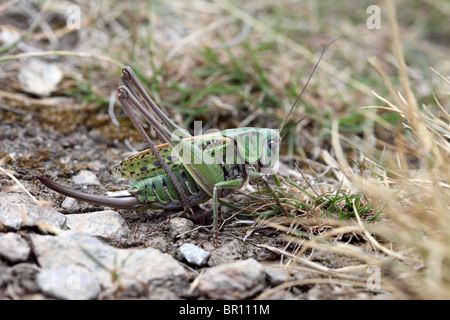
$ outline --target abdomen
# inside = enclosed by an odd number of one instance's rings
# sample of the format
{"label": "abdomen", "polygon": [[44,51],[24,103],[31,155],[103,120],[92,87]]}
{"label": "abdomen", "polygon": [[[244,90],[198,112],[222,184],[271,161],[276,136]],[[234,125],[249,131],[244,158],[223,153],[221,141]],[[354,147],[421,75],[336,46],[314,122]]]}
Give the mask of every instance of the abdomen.
{"label": "abdomen", "polygon": [[[165,174],[152,177],[148,177],[140,179],[133,183],[128,190],[133,195],[137,196],[139,200],[143,205],[148,204],[149,207],[153,209],[180,209],[184,207],[168,175]],[[210,198],[208,194],[200,188],[190,174],[184,170],[173,171],[173,173],[183,189],[191,205],[195,206],[206,201]]]}

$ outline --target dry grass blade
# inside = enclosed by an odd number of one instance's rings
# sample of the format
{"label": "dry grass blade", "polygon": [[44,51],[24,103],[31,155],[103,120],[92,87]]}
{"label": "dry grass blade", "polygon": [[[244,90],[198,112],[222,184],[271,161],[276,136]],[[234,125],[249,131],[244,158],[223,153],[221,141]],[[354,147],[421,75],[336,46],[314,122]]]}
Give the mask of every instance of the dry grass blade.
{"label": "dry grass blade", "polygon": [[39,205],[42,205],[42,203],[33,196],[23,185],[12,173],[7,170],[3,169],[5,168],[0,167],[0,171],[4,174],[11,178],[22,190],[24,190],[27,195],[29,195],[33,202]]}
{"label": "dry grass blade", "polygon": [[355,281],[327,278],[329,279],[319,278],[314,279],[306,279],[296,280],[284,283],[265,291],[254,299],[261,300],[266,299],[279,291],[281,291],[297,286],[313,285],[317,284],[319,285],[321,284],[346,286],[360,288],[366,288],[368,284],[364,281]]}
{"label": "dry grass blade", "polygon": [[110,63],[121,69],[125,66],[118,61],[108,56],[103,55],[99,54],[95,54],[86,52],[66,51],[47,51],[43,52],[34,52],[17,54],[12,56],[6,56],[0,58],[0,63],[25,58],[35,57],[56,56],[72,56],[85,58],[92,59],[96,59]]}
{"label": "dry grass blade", "polygon": [[[359,214],[355,214],[355,216],[357,220],[360,227],[364,233],[370,243],[378,250],[384,253],[397,259],[404,260],[408,260],[408,258],[401,255],[391,250],[386,248],[379,244],[379,242],[368,232],[364,226],[360,217]],[[355,204],[355,201],[353,199],[352,203],[355,211],[356,213],[357,211]]]}
{"label": "dry grass blade", "polygon": [[434,69],[435,68],[430,67],[430,70],[434,72],[437,75],[450,86],[450,81],[449,79],[445,77]]}

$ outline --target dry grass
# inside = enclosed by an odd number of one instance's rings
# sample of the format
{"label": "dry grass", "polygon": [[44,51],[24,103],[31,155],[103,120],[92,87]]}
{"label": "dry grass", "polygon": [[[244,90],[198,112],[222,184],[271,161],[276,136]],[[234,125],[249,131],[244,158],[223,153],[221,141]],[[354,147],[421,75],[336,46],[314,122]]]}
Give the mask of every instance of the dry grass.
{"label": "dry grass", "polygon": [[[374,93],[386,106],[368,107],[364,109],[374,109],[378,112],[386,111],[400,115],[401,120],[396,127],[384,124],[385,129],[390,131],[394,141],[380,141],[384,147],[383,152],[364,153],[364,169],[349,165],[347,156],[339,138],[338,120],[333,122],[332,131],[332,143],[340,171],[345,176],[348,188],[364,193],[373,208],[382,208],[382,221],[375,226],[365,225],[357,213],[358,227],[344,223],[312,240],[302,240],[292,229],[293,218],[290,229],[280,224],[269,224],[294,235],[289,241],[301,242],[302,250],[292,259],[298,264],[301,254],[307,248],[314,248],[353,256],[365,262],[358,267],[377,265],[384,271],[382,277],[382,288],[398,299],[418,298],[423,299],[450,299],[450,251],[448,247],[450,220],[450,173],[449,114],[442,105],[448,105],[436,99],[435,104],[419,106],[415,92],[410,82],[394,6],[388,1],[390,24],[395,57],[398,62],[398,75],[401,89],[396,93],[393,85],[375,58],[371,58],[371,62],[380,74],[391,96],[391,100]],[[362,234],[366,243],[370,244],[369,250],[363,252],[357,247],[337,241],[325,244],[318,241],[339,235],[352,232]],[[342,275],[349,276],[355,273],[353,269],[345,273],[333,276],[333,282],[345,284],[347,280],[342,280]],[[446,86],[450,84],[449,80],[433,69],[431,69]],[[374,117],[376,122],[383,126],[383,121]],[[379,255],[370,254],[372,250],[383,254]],[[385,245],[376,240],[374,236],[378,237]],[[363,284],[353,283],[354,288]],[[354,206],[354,212],[361,212]],[[301,284],[293,282],[291,286]],[[279,287],[288,287],[289,283]]]}
{"label": "dry grass", "polygon": [[[110,92],[118,86],[120,65],[130,65],[139,72],[157,103],[165,107],[177,122],[189,127],[194,119],[207,121],[209,126],[221,129],[241,126],[278,127],[306,79],[322,48],[339,36],[346,36],[330,48],[302,99],[302,104],[293,111],[291,123],[305,115],[307,119],[286,136],[282,160],[299,162],[299,168],[285,169],[275,190],[288,215],[280,209],[270,192],[254,192],[251,210],[267,217],[260,223],[285,232],[285,248],[267,248],[283,255],[283,268],[305,268],[317,272],[317,278],[288,282],[261,294],[260,298],[269,297],[279,291],[306,284],[337,284],[367,291],[367,269],[375,265],[381,269],[381,292],[390,298],[450,298],[450,166],[448,89],[450,68],[448,57],[448,16],[450,9],[445,1],[398,1],[397,6],[403,9],[396,14],[391,1],[381,4],[382,29],[370,31],[366,27],[368,1],[357,9],[346,2],[314,3],[298,4],[294,1],[249,1],[236,3],[225,0],[183,2],[176,0],[128,4],[124,2],[76,1],[82,12],[81,29],[66,29],[64,13],[70,2],[44,1],[35,7],[13,1],[0,6],[0,14],[21,16],[28,24],[0,25],[0,31],[11,30],[24,37],[27,46],[0,47],[0,69],[5,76],[0,79],[1,103],[18,108],[29,103],[42,113],[42,103],[21,93],[15,75],[26,57],[50,55],[64,64],[65,78],[57,95],[72,97],[66,104],[79,112],[91,105],[101,105],[99,113],[106,115]],[[306,253],[316,250],[354,257],[356,262],[342,268],[328,268],[306,258]],[[46,19],[41,18],[40,11],[46,11]],[[36,53],[29,48],[45,50]]]}

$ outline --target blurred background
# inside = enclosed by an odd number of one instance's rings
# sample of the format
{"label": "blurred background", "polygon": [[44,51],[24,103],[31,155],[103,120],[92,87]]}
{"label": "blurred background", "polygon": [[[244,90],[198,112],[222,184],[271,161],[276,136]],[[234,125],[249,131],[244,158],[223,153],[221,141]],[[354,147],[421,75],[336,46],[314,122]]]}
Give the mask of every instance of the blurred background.
{"label": "blurred background", "polygon": [[[333,40],[342,36],[328,51],[290,119],[291,124],[307,114],[306,120],[297,126],[288,136],[285,153],[317,158],[321,149],[329,149],[330,127],[334,118],[339,120],[341,134],[354,134],[366,138],[374,133],[380,135],[372,120],[362,116],[360,107],[381,104],[371,91],[383,95],[388,92],[381,77],[369,62],[369,58],[376,58],[394,85],[398,84],[387,9],[384,1],[280,1],[275,3],[268,1],[165,1],[3,1],[0,7],[0,38],[1,44],[0,85],[2,104],[21,109],[36,107],[34,99],[42,96],[59,102],[44,108],[59,113],[61,109],[78,110],[78,117],[70,122],[70,127],[91,124],[82,115],[85,110],[94,111],[98,120],[107,116],[112,93],[120,83],[120,64],[132,66],[139,74],[154,99],[179,123],[191,129],[193,120],[202,120],[205,126],[221,129],[248,126],[277,128],[304,85],[320,53]],[[450,4],[445,1],[395,1],[408,71],[419,103],[426,103],[433,99],[432,93],[443,84],[429,68],[433,67],[443,74],[449,73],[450,65],[448,57]],[[56,71],[49,67],[46,77],[27,79],[26,72],[43,66],[33,66],[34,54],[46,51],[70,51],[69,56],[48,55],[38,60],[50,63]],[[133,138],[133,134],[126,129],[122,134],[115,132],[116,139]],[[396,123],[395,115],[379,112],[380,116],[390,123]],[[5,62],[6,57],[21,54],[25,57]],[[122,111],[116,110],[116,116],[122,121]],[[92,125],[107,126],[112,124],[105,122]],[[55,119],[58,115],[48,114]]]}

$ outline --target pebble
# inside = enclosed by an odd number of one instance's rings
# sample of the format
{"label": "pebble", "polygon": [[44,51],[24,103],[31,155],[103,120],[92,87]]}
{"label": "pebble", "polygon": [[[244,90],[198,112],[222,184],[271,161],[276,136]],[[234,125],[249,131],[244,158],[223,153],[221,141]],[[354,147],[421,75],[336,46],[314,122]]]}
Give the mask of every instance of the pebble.
{"label": "pebble", "polygon": [[78,200],[75,199],[70,197],[66,197],[62,203],[61,202],[61,206],[66,212],[70,213],[74,213],[81,209],[78,203]]}
{"label": "pebble", "polygon": [[169,225],[169,231],[172,238],[175,238],[180,235],[191,230],[193,228],[194,224],[191,220],[185,218],[179,217],[175,217],[170,219],[168,223]]}
{"label": "pebble", "polygon": [[191,264],[197,266],[202,266],[206,265],[207,262],[210,255],[210,253],[195,245],[190,243],[186,243],[181,246],[180,245],[179,251],[184,258]]}
{"label": "pebble", "polygon": [[281,284],[289,280],[290,278],[289,272],[287,270],[275,267],[266,267],[265,270],[266,275],[270,285],[272,286],[276,286]]}
{"label": "pebble", "polygon": [[0,256],[4,257],[7,260],[12,263],[16,263],[26,261],[30,253],[30,248],[27,242],[18,234],[11,232],[4,234],[0,234]]}
{"label": "pebble", "polygon": [[[140,249],[121,249],[110,246],[93,237],[82,232],[72,231],[63,231],[57,236],[33,234],[30,237],[37,261],[43,270],[55,270],[61,267],[74,268],[82,267],[81,277],[89,276],[96,279],[102,288],[120,287],[121,293],[146,294],[152,298],[152,292],[165,291],[181,294],[188,289],[188,274],[180,264],[169,255],[152,248]],[[60,282],[59,286],[65,286],[65,282]],[[57,290],[65,290],[63,287]]]}
{"label": "pebble", "polygon": [[212,267],[199,276],[197,280],[197,287],[200,293],[212,299],[247,299],[253,297],[264,288],[266,275],[261,264],[251,258],[252,259],[242,260],[229,264]]}
{"label": "pebble", "polygon": [[11,230],[19,230],[26,227],[34,227],[39,222],[55,227],[61,228],[65,225],[66,217],[55,209],[48,206],[41,206],[31,203],[29,198],[24,197],[17,195],[2,195],[0,198],[0,225]]}
{"label": "pebble", "polygon": [[32,58],[22,66],[18,73],[18,77],[19,83],[23,91],[40,96],[50,96],[51,93],[57,89],[57,86],[63,77],[63,73],[60,67],[54,63],[50,63],[37,59]]}
{"label": "pebble", "polygon": [[130,236],[131,232],[124,218],[118,213],[112,210],[106,210],[100,211],[82,214],[73,214],[67,215],[67,221],[66,225],[69,229],[74,230],[83,231],[90,235],[119,240],[126,239]]}
{"label": "pebble", "polygon": [[100,183],[96,175],[92,172],[88,170],[81,170],[79,173],[72,178],[75,184],[84,185],[100,185]]}

